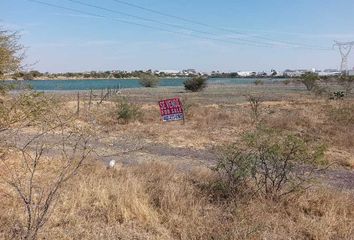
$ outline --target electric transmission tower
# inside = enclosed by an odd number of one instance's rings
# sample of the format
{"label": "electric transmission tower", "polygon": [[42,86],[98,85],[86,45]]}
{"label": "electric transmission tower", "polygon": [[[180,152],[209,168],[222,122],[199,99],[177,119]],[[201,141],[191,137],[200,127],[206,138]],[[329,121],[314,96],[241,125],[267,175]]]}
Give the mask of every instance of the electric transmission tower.
{"label": "electric transmission tower", "polygon": [[345,72],[345,75],[348,71],[348,57],[351,51],[353,46],[354,46],[354,41],[352,42],[341,42],[335,41],[335,43],[333,47],[338,47],[342,58],[341,67],[341,72]]}

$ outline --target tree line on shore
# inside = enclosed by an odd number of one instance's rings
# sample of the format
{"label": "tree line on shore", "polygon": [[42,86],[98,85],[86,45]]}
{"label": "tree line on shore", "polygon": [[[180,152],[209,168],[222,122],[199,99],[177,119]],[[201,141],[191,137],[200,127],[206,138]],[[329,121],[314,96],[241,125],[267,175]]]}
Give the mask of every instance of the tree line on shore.
{"label": "tree line on shore", "polygon": [[[171,73],[160,71],[145,70],[125,71],[114,70],[108,71],[98,71],[76,72],[53,73],[45,72],[41,72],[37,70],[33,70],[29,71],[21,71],[8,75],[8,79],[18,80],[22,79],[24,80],[47,79],[60,79],[64,78],[69,79],[115,79],[136,78],[140,78],[141,75],[150,75],[161,78],[170,78],[177,77],[181,78],[186,77],[197,77],[201,76],[213,78],[237,78],[241,77],[245,78],[244,76],[240,76],[237,72],[213,72],[209,74],[196,72],[187,72],[182,71],[178,73]],[[261,78],[270,76],[264,75],[250,75],[251,78],[257,77]]]}
{"label": "tree line on shore", "polygon": [[43,73],[36,70],[30,71],[23,71],[15,73],[10,76],[11,79],[17,80],[21,79],[25,80],[44,79],[58,79],[62,78],[75,79],[114,79],[135,78],[139,78],[143,74],[148,74],[163,78],[166,77],[193,77],[201,74],[187,74],[189,75],[181,74],[173,74],[162,72],[153,72],[150,70],[145,71],[141,70],[137,70],[129,72],[127,71],[100,71],[78,72],[52,73],[47,72]]}

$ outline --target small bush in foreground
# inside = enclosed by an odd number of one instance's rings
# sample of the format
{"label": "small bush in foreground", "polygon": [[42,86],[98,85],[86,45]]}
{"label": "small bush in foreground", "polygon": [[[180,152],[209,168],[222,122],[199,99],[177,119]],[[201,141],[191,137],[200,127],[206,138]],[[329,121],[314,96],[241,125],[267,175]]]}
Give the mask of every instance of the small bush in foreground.
{"label": "small bush in foreground", "polygon": [[136,105],[130,103],[125,99],[121,99],[116,102],[116,106],[115,111],[116,117],[119,123],[126,124],[132,121],[140,120],[142,116],[142,113],[140,107]]}
{"label": "small bush in foreground", "polygon": [[144,87],[150,87],[148,88],[156,87],[159,83],[159,78],[157,76],[150,74],[143,74],[138,78],[140,78],[139,83]]}
{"label": "small bush in foreground", "polygon": [[265,129],[263,129],[247,135],[244,143],[235,144],[225,148],[214,170],[219,174],[223,188],[227,195],[234,195],[236,192],[243,195],[251,193],[258,194],[270,199],[278,199],[293,192],[297,192],[305,187],[311,178],[314,171],[317,171],[319,165],[323,164],[324,147],[321,145],[311,147],[311,144],[296,136],[292,135],[284,135]]}
{"label": "small bush in foreground", "polygon": [[231,144],[233,145],[226,146],[222,148],[217,165],[212,169],[217,172],[219,177],[222,180],[214,183],[214,194],[218,195],[223,198],[227,198],[231,196],[235,196],[237,194],[244,194],[251,189],[251,178],[254,174],[255,168],[255,157],[253,153],[240,148],[235,144]]}
{"label": "small bush in foreground", "polygon": [[195,77],[187,80],[184,82],[185,90],[189,91],[196,92],[203,90],[207,85],[207,78],[198,76],[200,77]]}

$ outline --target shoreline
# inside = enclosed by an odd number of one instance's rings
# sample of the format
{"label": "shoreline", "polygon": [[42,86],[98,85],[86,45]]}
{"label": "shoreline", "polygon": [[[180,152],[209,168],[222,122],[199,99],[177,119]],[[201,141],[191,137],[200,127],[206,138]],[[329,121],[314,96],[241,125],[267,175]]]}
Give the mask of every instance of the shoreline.
{"label": "shoreline", "polygon": [[[23,78],[15,79],[4,79],[4,81],[67,81],[76,80],[81,81],[85,80],[89,81],[102,80],[137,80],[141,79],[139,77],[119,78],[77,78],[59,77],[55,78],[41,77],[42,78],[37,78],[25,80]],[[208,79],[252,79],[267,80],[284,79],[288,79],[290,78],[282,77],[231,77],[233,78],[227,77],[208,77]],[[188,79],[192,77],[190,77],[184,76],[186,77],[161,77],[158,79],[163,80],[169,80]]]}
{"label": "shoreline", "polygon": [[[137,80],[141,79],[137,77],[121,78],[72,78],[62,77],[54,78],[40,77],[42,78],[37,78],[26,80],[20,78],[18,79],[5,79],[5,81],[53,81],[60,81],[77,80],[81,81],[84,80],[106,80]],[[162,79],[170,80],[179,79],[184,79],[189,77],[162,77],[164,78],[159,78]]]}
{"label": "shoreline", "polygon": [[[209,84],[206,89],[213,91],[217,90],[230,89],[246,89],[251,88],[256,90],[260,90],[266,88],[272,87],[278,88],[284,87],[283,83],[277,82],[275,83],[271,83],[260,86],[256,86],[252,84],[245,83],[239,84]],[[184,94],[185,93],[193,93],[188,91],[185,91],[183,86],[159,86],[154,88],[136,87],[130,87],[118,89],[122,92],[120,93],[133,91],[140,92],[150,92],[169,91],[173,91],[171,92],[178,91],[180,94],[182,90]],[[74,95],[78,92],[83,93],[88,93],[92,90],[94,92],[100,92],[105,90],[108,88],[99,88],[95,89],[70,89],[66,90],[60,89],[50,90],[36,89],[32,89],[38,92],[43,92],[43,93],[64,95],[68,94],[69,95]],[[298,89],[298,86],[287,86],[289,90],[294,89]],[[20,91],[21,90],[12,90],[13,93]]]}

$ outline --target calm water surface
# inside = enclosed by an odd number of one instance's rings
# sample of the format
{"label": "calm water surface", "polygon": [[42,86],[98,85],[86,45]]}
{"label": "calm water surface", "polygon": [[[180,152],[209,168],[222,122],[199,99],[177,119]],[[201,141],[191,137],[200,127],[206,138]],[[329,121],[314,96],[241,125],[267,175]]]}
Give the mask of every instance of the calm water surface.
{"label": "calm water surface", "polygon": [[[11,83],[18,83],[29,86],[35,90],[42,91],[84,90],[88,90],[92,89],[94,90],[111,88],[109,89],[118,88],[137,88],[141,87],[138,79],[92,79],[88,80],[41,80],[19,81],[5,81]],[[254,84],[256,78],[212,78],[208,80],[208,85],[217,85],[250,84]],[[159,85],[161,87],[182,87],[184,82],[187,78],[175,78],[173,79],[161,79]],[[267,83],[271,83],[275,81],[281,81],[281,79],[262,79],[263,82]]]}

